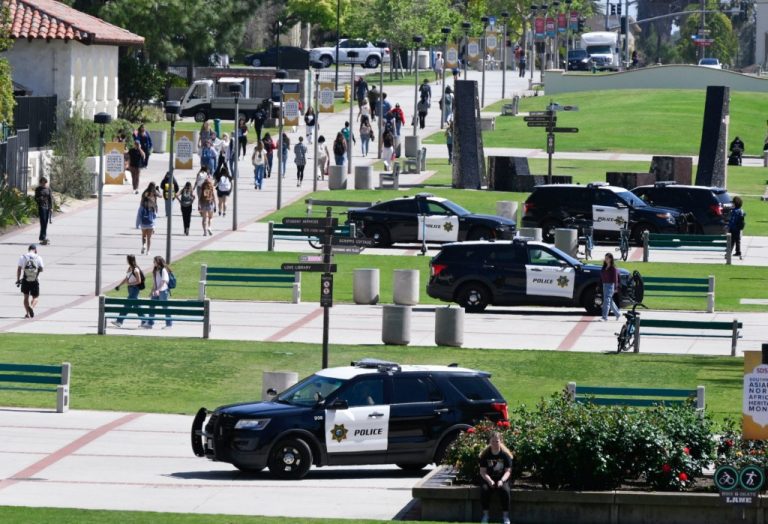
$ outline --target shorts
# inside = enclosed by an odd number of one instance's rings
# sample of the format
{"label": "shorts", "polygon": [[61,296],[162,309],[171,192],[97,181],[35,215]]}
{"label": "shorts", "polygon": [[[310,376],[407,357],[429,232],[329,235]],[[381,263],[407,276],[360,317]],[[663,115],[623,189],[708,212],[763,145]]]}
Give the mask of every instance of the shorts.
{"label": "shorts", "polygon": [[28,294],[35,298],[39,297],[39,281],[36,280],[31,282],[24,279],[22,279],[21,284],[21,292],[26,295]]}
{"label": "shorts", "polygon": [[217,189],[217,196],[220,198],[224,197],[228,197],[231,193],[231,190],[226,191],[222,191]]}
{"label": "shorts", "polygon": [[199,207],[200,212],[213,212],[215,209],[215,204],[213,202],[209,203],[201,204]]}

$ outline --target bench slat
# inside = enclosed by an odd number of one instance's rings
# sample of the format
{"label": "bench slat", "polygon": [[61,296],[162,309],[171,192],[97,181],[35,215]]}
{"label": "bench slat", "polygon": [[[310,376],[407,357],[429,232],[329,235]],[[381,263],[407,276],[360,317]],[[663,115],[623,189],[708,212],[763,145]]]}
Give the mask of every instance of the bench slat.
{"label": "bench slat", "polygon": [[[677,337],[682,337],[705,338],[722,338],[731,339],[733,335],[701,334],[702,333],[696,334],[675,333],[663,332],[642,332],[642,336],[654,336]],[[743,338],[740,334],[738,337],[739,339]]]}
{"label": "bench slat", "polygon": [[[206,275],[206,282],[265,282],[269,283],[273,282],[277,283],[282,282],[293,284],[295,281],[292,271],[291,274],[286,276],[254,276],[232,275],[211,275],[210,273]],[[285,271],[282,275],[286,275]]]}
{"label": "bench slat", "polygon": [[[204,317],[204,311],[170,307],[166,308],[159,307],[155,308],[139,308],[141,307],[130,310],[131,315],[138,312],[142,313],[146,316],[152,316],[161,317],[179,315],[193,317]],[[123,312],[123,308],[109,307],[105,307],[104,311],[108,314],[118,314]]]}
{"label": "bench slat", "polygon": [[649,242],[649,247],[659,248],[668,247],[696,247],[716,249],[723,249],[727,246],[725,242],[720,243],[718,242],[706,242],[686,241],[682,242],[671,240],[657,240]]}
{"label": "bench slat", "polygon": [[305,203],[309,205],[316,206],[343,207],[369,207],[373,205],[373,202],[350,201],[319,200],[310,199],[306,199]]}
{"label": "bench slat", "polygon": [[49,373],[62,374],[62,366],[38,365],[16,364],[6,364],[0,363],[0,371],[14,371],[32,373]]}
{"label": "bench slat", "polygon": [[615,399],[607,398],[585,397],[577,397],[575,400],[580,403],[592,403],[598,405],[604,405],[609,406],[614,405],[636,407],[651,407],[657,405],[685,405],[687,401],[677,400],[632,399],[628,398]]}
{"label": "bench slat", "polygon": [[[640,327],[672,328],[710,330],[732,330],[733,326],[733,322],[713,322],[691,321],[644,319],[641,316],[640,323]],[[737,323],[737,328],[742,329],[742,323]]]}
{"label": "bench slat", "polygon": [[[708,285],[708,278],[694,278],[672,277],[666,277],[644,276],[643,278],[644,284],[652,283],[653,284],[659,283],[672,284],[699,284]],[[647,290],[647,285],[645,287]]]}
{"label": "bench slat", "polygon": [[57,389],[51,388],[39,388],[17,387],[10,387],[0,386],[0,390],[5,390],[24,391],[47,392],[57,392]]}
{"label": "bench slat", "polygon": [[194,307],[203,308],[205,304],[205,301],[191,300],[173,300],[163,301],[147,299],[132,299],[113,297],[105,297],[105,305],[114,305],[119,304],[123,305],[128,303],[140,305],[152,305],[156,307],[161,307],[160,305],[165,304],[182,307]]}
{"label": "bench slat", "polygon": [[28,383],[37,384],[48,384],[61,385],[61,377],[37,375],[9,374],[0,374],[0,382]]}
{"label": "bench slat", "polygon": [[681,241],[726,241],[726,235],[703,235],[681,234],[649,233],[649,240],[668,240],[675,239]]}
{"label": "bench slat", "polygon": [[695,390],[658,388],[633,388],[621,387],[599,386],[576,386],[576,394],[605,395],[659,396],[676,397],[695,397],[698,392]]}
{"label": "bench slat", "polygon": [[685,293],[700,293],[698,292],[708,293],[710,288],[706,285],[702,286],[692,286],[688,285],[682,286],[672,286],[657,284],[644,284],[644,291],[678,292]]}
{"label": "bench slat", "polygon": [[[194,318],[179,316],[171,316],[170,319],[174,322],[204,322],[204,318]],[[163,322],[167,319],[164,315],[146,315],[146,314],[141,317],[137,318],[140,320],[145,321],[151,320],[158,323]],[[114,314],[105,314],[104,318],[108,320],[115,319],[119,318],[120,315]]]}
{"label": "bench slat", "polygon": [[281,276],[285,275],[285,271],[279,268],[242,268],[220,267],[208,267],[205,274],[209,277],[213,275],[235,274],[242,275],[279,275]]}

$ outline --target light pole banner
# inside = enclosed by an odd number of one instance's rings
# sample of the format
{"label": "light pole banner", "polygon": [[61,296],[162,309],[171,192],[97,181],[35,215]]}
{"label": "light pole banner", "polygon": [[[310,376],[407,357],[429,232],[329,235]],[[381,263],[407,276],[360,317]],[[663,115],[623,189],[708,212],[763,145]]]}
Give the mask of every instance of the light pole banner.
{"label": "light pole banner", "polygon": [[480,56],[480,45],[479,38],[475,37],[468,38],[467,51],[467,56],[469,60],[474,62],[478,60]]}
{"label": "light pole banner", "polygon": [[567,32],[567,18],[565,13],[559,13],[557,18],[557,22],[558,32],[563,33]]}
{"label": "light pole banner", "polygon": [[193,169],[193,155],[194,145],[193,141],[194,135],[194,131],[182,131],[176,130],[174,139],[175,143],[173,144],[174,150],[174,169]]}
{"label": "light pole banner", "polygon": [[445,67],[448,69],[452,69],[458,67],[458,47],[454,44],[449,44],[446,49],[445,60]]}
{"label": "light pole banner", "polygon": [[570,14],[570,28],[573,32],[578,30],[578,26],[579,14],[577,11],[571,11]]}
{"label": "light pole banner", "polygon": [[486,34],[485,40],[486,46],[486,50],[491,53],[495,51],[498,46],[498,36],[496,32],[490,32]]}
{"label": "light pole banner", "polygon": [[125,144],[120,142],[107,142],[105,145],[105,184],[113,184],[120,185],[124,183],[125,171]]}
{"label": "light pole banner", "polygon": [[743,438],[750,440],[768,440],[768,365],[762,364],[762,351],[744,351],[743,405]]}
{"label": "light pole banner", "polygon": [[545,30],[545,19],[541,17],[536,17],[534,20],[534,35],[537,40],[541,40],[545,38],[546,35]]}
{"label": "light pole banner", "polygon": [[551,17],[547,17],[546,20],[546,36],[551,38],[556,36],[556,32],[555,19]]}
{"label": "light pole banner", "polygon": [[320,82],[319,103],[319,112],[327,112],[334,113],[334,86],[333,82]]}
{"label": "light pole banner", "polygon": [[301,113],[299,106],[299,93],[284,93],[283,98],[283,110],[284,126],[298,126]]}

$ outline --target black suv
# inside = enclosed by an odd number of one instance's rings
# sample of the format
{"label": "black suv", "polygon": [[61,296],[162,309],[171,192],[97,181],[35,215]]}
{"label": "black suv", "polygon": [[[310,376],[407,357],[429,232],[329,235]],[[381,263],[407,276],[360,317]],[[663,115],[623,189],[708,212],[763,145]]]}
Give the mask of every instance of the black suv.
{"label": "black suv", "polygon": [[313,465],[396,464],[405,470],[418,470],[433,462],[439,463],[448,447],[462,431],[485,419],[496,422],[508,419],[507,403],[491,382],[489,373],[455,366],[403,365],[371,359],[364,359],[349,366],[323,369],[282,392],[269,401],[244,403],[222,406],[211,412],[201,407],[192,425],[192,446],[194,455],[232,464],[241,470],[255,472],[267,467],[277,478],[302,479]]}
{"label": "black suv", "polygon": [[583,49],[568,50],[567,70],[572,71],[591,71],[593,63],[591,58],[587,51]]}
{"label": "black suv", "polygon": [[537,185],[524,204],[523,227],[542,227],[544,240],[548,242],[554,242],[554,229],[563,227],[563,220],[568,217],[581,217],[594,222],[595,237],[618,238],[618,232],[626,219],[631,236],[637,243],[641,243],[643,232],[664,233],[679,233],[678,220],[681,214],[673,209],[652,207],[626,189],[602,183],[592,183],[585,185],[565,184]]}
{"label": "black suv", "polygon": [[[513,306],[524,305],[573,307],[584,307],[589,314],[600,314],[602,302],[601,267],[596,265],[585,265],[551,245],[519,238],[512,241],[472,242],[446,244],[430,263],[431,272],[427,290],[428,296],[445,301],[458,303],[469,312],[481,312],[489,305]],[[619,269],[621,288],[618,292],[618,303],[622,308],[631,304],[631,297],[638,301],[642,300],[642,280],[639,274],[632,276],[627,270]]]}
{"label": "black suv", "polygon": [[676,209],[683,213],[692,215],[693,222],[689,222],[690,232],[710,235],[723,234],[733,207],[732,200],[726,189],[718,187],[679,185],[672,182],[657,182],[656,184],[636,187],[631,191],[650,205]]}

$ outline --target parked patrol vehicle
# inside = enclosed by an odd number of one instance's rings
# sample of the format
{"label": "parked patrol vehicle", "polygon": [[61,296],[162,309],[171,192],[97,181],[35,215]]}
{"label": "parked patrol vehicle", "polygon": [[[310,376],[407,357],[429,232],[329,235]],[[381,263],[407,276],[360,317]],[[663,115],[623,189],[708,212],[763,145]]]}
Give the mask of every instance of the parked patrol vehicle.
{"label": "parked patrol vehicle", "polygon": [[461,432],[485,419],[497,422],[508,418],[507,403],[491,382],[489,373],[455,366],[419,365],[404,365],[365,358],[348,366],[323,369],[277,395],[272,400],[223,406],[211,411],[201,407],[192,424],[192,446],[194,455],[232,464],[243,471],[259,471],[266,467],[278,478],[302,479],[312,466],[378,464],[396,464],[403,469],[418,470],[433,462],[439,463],[450,445]]}

